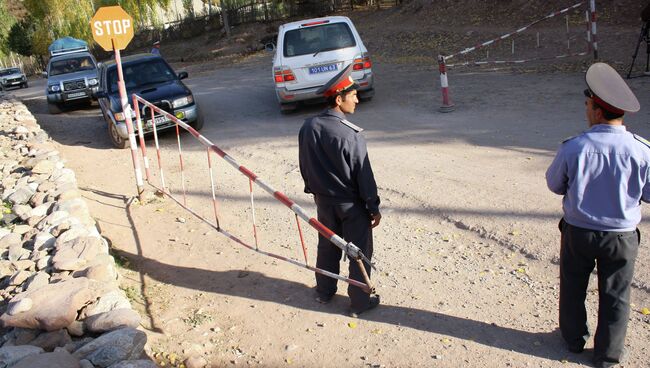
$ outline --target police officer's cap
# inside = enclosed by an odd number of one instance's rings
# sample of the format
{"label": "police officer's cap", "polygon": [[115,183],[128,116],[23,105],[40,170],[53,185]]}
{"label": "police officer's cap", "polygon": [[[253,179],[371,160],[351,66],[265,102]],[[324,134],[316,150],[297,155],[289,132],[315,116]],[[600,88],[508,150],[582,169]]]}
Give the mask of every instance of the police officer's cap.
{"label": "police officer's cap", "polygon": [[153,44],[153,46],[160,45],[160,41],[155,41]]}
{"label": "police officer's cap", "polygon": [[347,90],[356,89],[358,86],[351,77],[351,72],[354,65],[350,64],[335,76],[331,79],[324,85],[316,91],[316,94],[321,95],[328,97],[333,96],[339,93]]}
{"label": "police officer's cap", "polygon": [[592,98],[594,103],[603,109],[612,113],[621,115],[627,112],[636,112],[640,110],[640,106],[639,101],[619,74],[610,66],[601,62],[591,65],[586,74],[586,81],[588,88],[585,92],[586,96]]}

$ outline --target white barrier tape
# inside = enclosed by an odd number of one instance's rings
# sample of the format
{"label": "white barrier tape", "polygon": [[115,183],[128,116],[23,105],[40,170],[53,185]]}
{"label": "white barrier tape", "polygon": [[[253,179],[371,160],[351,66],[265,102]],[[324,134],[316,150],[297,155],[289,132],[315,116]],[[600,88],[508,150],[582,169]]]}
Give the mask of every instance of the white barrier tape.
{"label": "white barrier tape", "polygon": [[453,67],[475,65],[500,64],[506,64],[510,63],[514,64],[518,64],[535,61],[540,61],[558,59],[566,58],[571,57],[584,56],[588,54],[588,52],[583,52],[572,54],[565,54],[547,58],[534,58],[530,59],[508,60],[482,61],[466,62],[462,63],[450,64],[446,64],[447,67]]}
{"label": "white barrier tape", "polygon": [[440,74],[441,86],[443,88],[447,88],[448,86],[448,79],[446,73],[444,74]]}

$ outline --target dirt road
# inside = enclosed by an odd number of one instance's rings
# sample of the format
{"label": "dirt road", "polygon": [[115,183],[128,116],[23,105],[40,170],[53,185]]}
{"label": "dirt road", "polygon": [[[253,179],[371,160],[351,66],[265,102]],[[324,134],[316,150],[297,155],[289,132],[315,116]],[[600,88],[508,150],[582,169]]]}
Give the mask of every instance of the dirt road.
{"label": "dirt road", "polygon": [[[436,73],[406,66],[376,63],[377,95],[372,102],[361,104],[350,120],[364,127],[381,196],[384,219],[375,233],[375,252],[381,272],[374,275],[383,305],[355,321],[345,314],[348,301],[343,286],[331,305],[323,306],[313,301],[313,274],[251,252],[230,241],[186,213],[169,200],[127,207],[124,200],[136,192],[128,151],[112,149],[98,109],[86,109],[48,116],[40,85],[17,91],[67,159],[103,232],[123,259],[124,288],[146,318],[142,326],[149,334],[148,352],[169,367],[171,358],[202,354],[215,366],[314,366],[545,367],[589,365],[590,354],[575,355],[565,352],[557,327],[559,233],[556,226],[561,214],[561,198],[547,191],[543,175],[562,139],[584,130],[583,74],[538,74],[450,72],[451,95],[458,109],[449,115],[436,112],[440,102]],[[305,108],[292,115],[280,115],[272,90],[269,55],[256,56],[238,66],[191,74],[187,82],[207,115],[203,134],[274,186],[315,214],[314,204],[303,192],[297,161],[297,133],[302,121],[322,107]],[[646,240],[641,243],[633,292],[633,307],[627,341],[631,355],[625,367],[647,367],[650,318],[639,311],[650,306],[650,252]],[[298,259],[302,257],[293,214],[257,188],[256,207],[261,247]],[[222,227],[253,243],[247,179],[219,161],[216,172]],[[184,134],[188,203],[208,217],[212,212],[205,151]],[[629,81],[642,104],[642,111],[625,119],[629,130],[650,138],[650,77]],[[175,136],[167,133],[162,139],[166,176],[173,191],[181,191]],[[591,282],[589,303],[592,326],[596,308],[596,284]],[[315,260],[315,232],[308,231],[310,262]],[[647,219],[639,227],[644,234],[650,234]]]}

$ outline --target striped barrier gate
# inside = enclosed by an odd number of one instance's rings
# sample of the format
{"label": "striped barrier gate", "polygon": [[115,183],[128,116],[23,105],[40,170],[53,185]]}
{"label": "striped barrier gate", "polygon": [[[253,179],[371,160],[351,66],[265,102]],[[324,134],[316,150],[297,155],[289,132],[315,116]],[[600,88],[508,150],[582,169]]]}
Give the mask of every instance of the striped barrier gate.
{"label": "striped barrier gate", "polygon": [[[447,72],[447,67],[459,66],[497,64],[518,64],[532,61],[557,59],[576,56],[584,56],[589,52],[584,52],[554,56],[545,58],[534,58],[515,60],[468,62],[453,64],[448,64],[447,61],[452,59],[492,45],[528,30],[531,27],[544,21],[578,8],[587,4],[587,1],[582,1],[571,6],[549,14],[511,32],[462,50],[456,53],[448,55],[439,55],[438,60],[439,65],[440,81],[443,99],[442,104],[439,109],[440,112],[449,112],[454,111],[454,106],[449,97],[449,86]],[[598,57],[596,37],[596,19],[595,0],[589,0],[588,21],[587,47],[593,49],[594,53],[594,60]]]}
{"label": "striped barrier gate", "polygon": [[[363,264],[364,262],[376,270],[376,265],[367,258],[356,245],[345,240],[333,232],[315,218],[309,216],[305,210],[281,192],[276,190],[247,168],[241,165],[233,158],[189,125],[174,116],[152,104],[141,97],[134,94],[132,98],[135,112],[139,140],[145,168],[145,174],[147,183],[170,198],[187,211],[231,240],[251,250],[327,276],[350,284],[358,287],[370,294],[376,293]],[[224,229],[220,224],[212,161],[212,152],[216,154],[249,179],[250,198],[255,245],[251,245]],[[257,185],[287,207],[294,213],[304,258],[304,263],[273,253],[261,250],[259,246],[254,206],[253,183]],[[184,182],[184,168],[180,135],[180,127],[186,130],[206,148],[208,169],[211,183],[212,207],[214,215],[214,223],[192,209],[187,204]],[[365,283],[352,279],[309,265],[300,219],[306,222],[336,246],[344,251],[348,258],[356,262],[362,273]],[[182,181],[182,200],[176,197],[165,183],[157,129],[154,117],[157,113],[176,123],[176,135]],[[154,142],[157,154],[158,168],[161,180],[160,187],[152,182],[144,137],[140,105],[144,105],[149,108],[153,131]]]}

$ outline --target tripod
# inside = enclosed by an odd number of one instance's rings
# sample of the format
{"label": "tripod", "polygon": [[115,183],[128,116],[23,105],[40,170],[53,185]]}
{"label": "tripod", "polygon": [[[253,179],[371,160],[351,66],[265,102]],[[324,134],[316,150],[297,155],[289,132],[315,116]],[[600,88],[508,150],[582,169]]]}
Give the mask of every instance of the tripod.
{"label": "tripod", "polygon": [[644,40],[646,43],[646,60],[645,75],[650,75],[650,20],[644,22],[636,47],[631,65],[627,75],[627,79],[629,79],[631,75],[641,44]]}

